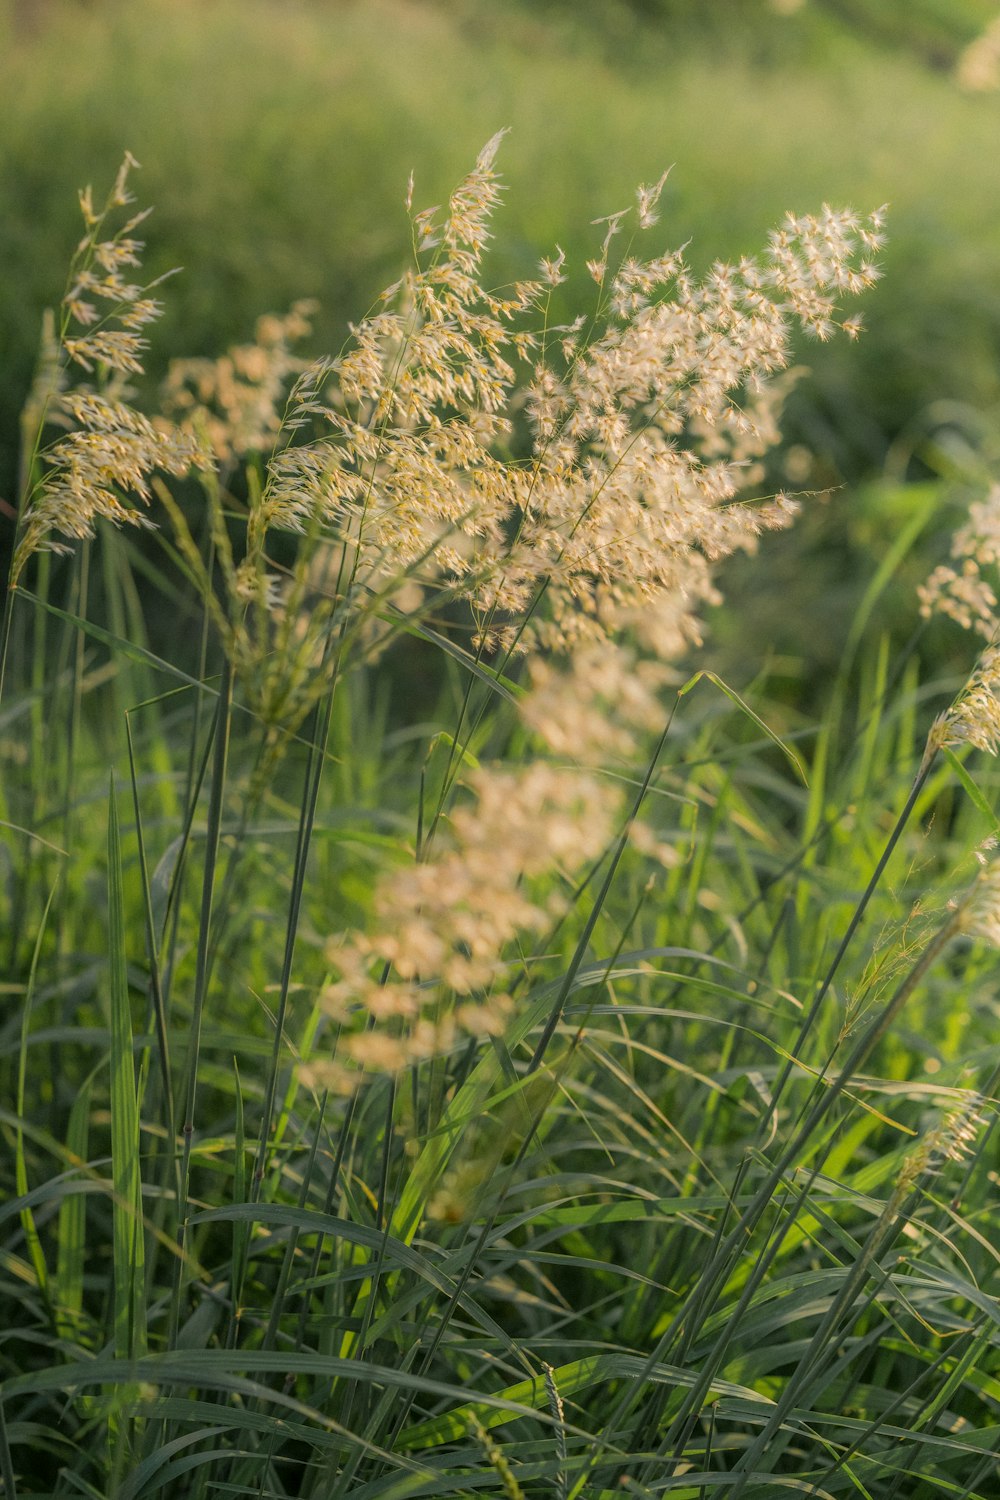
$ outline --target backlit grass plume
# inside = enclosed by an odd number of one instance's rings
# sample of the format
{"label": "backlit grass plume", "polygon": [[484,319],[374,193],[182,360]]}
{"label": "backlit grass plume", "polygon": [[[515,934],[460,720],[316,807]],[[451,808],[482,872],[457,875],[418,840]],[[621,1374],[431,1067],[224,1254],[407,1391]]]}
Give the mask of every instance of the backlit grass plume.
{"label": "backlit grass plume", "polygon": [[[257,341],[222,358],[175,364],[165,392],[170,418],[142,416],[123,399],[122,381],[141,372],[145,329],[160,305],[123,273],[138,263],[140,213],[104,239],[107,216],[128,204],[128,157],[101,213],[81,197],[86,229],[63,304],[59,360],[95,376],[98,385],[64,389],[49,412],[72,430],[39,453],[42,470],[26,500],[13,577],[36,549],[90,533],[97,517],[146,525],[151,473],[180,474],[257,452],[265,467],[247,502],[244,554],[233,556],[217,526],[228,598],[219,618],[231,657],[248,674],[276,649],[298,659],[321,650],[323,635],[350,632],[375,599],[383,613],[411,575],[468,601],[485,648],[573,647],[580,641],[636,630],[655,654],[672,654],[697,634],[697,609],[713,597],[712,564],[793,515],[791,500],[746,504],[738,496],[759,479],[758,460],[777,439],[776,416],[794,323],[824,339],[838,326],[837,300],[872,284],[883,220],[825,209],[818,217],[789,217],[761,255],[693,277],[679,252],[639,254],[639,241],[651,233],[662,183],[638,189],[636,209],[611,215],[591,271],[594,295],[571,325],[551,326],[546,312],[550,290],[567,274],[561,255],[542,262],[539,277],[495,294],[482,286],[483,260],[501,187],[495,169],[498,134],[444,208],[413,213],[414,264],[357,326],[342,354],[306,366],[290,349],[308,330],[308,306],[260,322]],[[265,553],[271,530],[293,530],[309,537],[292,572],[275,573]],[[318,545],[339,549],[331,593],[310,599],[306,568]],[[281,616],[310,610],[309,642],[295,646]]]}
{"label": "backlit grass plume", "polygon": [[[179,477],[206,460],[194,439],[163,419],[152,421],[129,404],[129,379],[142,374],[147,340],[143,331],[160,316],[162,305],[147,287],[127,279],[139,267],[143,243],[134,236],[150,210],[136,212],[115,227],[114,220],[134,202],[127,183],[136,160],[128,153],[102,208],[95,209],[89,187],[79,194],[85,232],[72,261],[68,287],[61,304],[58,329],[44,341],[35,391],[27,409],[36,417],[35,429],[25,435],[32,447],[23,466],[26,482],[10,579],[15,588],[29,557],[40,549],[67,551],[67,540],[93,537],[97,520],[145,526],[154,524],[143,508],[150,496],[150,476],[158,470]],[[68,429],[62,437],[45,443],[44,432],[49,424]],[[79,384],[81,370],[88,380]]]}
{"label": "backlit grass plume", "polygon": [[[813,1496],[989,1500],[995,1489],[998,1348],[995,1167],[998,896],[991,783],[974,781],[967,752],[1000,744],[995,496],[982,504],[924,595],[991,642],[966,687],[932,729],[916,662],[856,647],[813,724],[793,698],[794,668],[782,659],[781,736],[697,652],[722,560],[794,515],[791,497],[762,495],[797,336],[859,332],[839,306],[875,281],[882,217],[829,209],[784,221],[757,255],[696,275],[657,225],[665,177],[598,224],[579,266],[555,249],[528,279],[491,291],[489,242],[500,201],[496,137],[445,204],[413,211],[406,267],[335,353],[310,358],[313,306],[261,319],[250,343],[171,367],[158,400],[139,384],[157,301],[139,282],[128,158],[103,211],[83,197],[85,233],[58,316],[49,320],[27,415],[22,513],[4,636],[15,644],[1,713],[5,1022],[1,1027],[0,1480],[4,1494],[398,1500],[405,1496]],[[881,563],[858,616],[863,624],[891,570]]]}
{"label": "backlit grass plume", "polygon": [[[861,326],[837,307],[874,283],[883,217],[824,208],[818,216],[788,217],[760,254],[694,277],[680,251],[647,250],[666,177],[638,189],[634,206],[600,221],[601,247],[586,267],[593,291],[572,323],[551,321],[551,293],[568,275],[562,252],[541,261],[537,277],[495,293],[483,286],[485,258],[501,190],[495,163],[503,132],[492,138],[444,207],[411,212],[413,264],[354,328],[340,354],[307,362],[294,349],[309,332],[310,304],[259,321],[256,341],[215,360],[175,361],[163,390],[166,415],[147,417],[128,404],[125,381],[142,373],[143,331],[161,306],[124,272],[139,265],[138,213],[112,232],[107,221],[130,204],[128,156],[100,213],[81,195],[86,234],[76,253],[57,340],[43,372],[53,391],[38,427],[57,419],[70,431],[35,452],[14,565],[15,583],[32,551],[91,534],[96,519],[152,525],[151,484],[188,572],[200,591],[245,701],[267,728],[254,797],[261,797],[285,746],[347,667],[449,600],[466,606],[475,659],[529,654],[532,686],[520,706],[524,727],[549,754],[522,767],[486,764],[467,774],[452,766],[419,857],[377,884],[370,930],[334,935],[333,977],[323,991],[348,1064],[396,1066],[451,1046],[458,1027],[476,1034],[501,1028],[510,1003],[503,972],[513,944],[541,936],[564,915],[572,883],[632,821],[634,839],[655,850],[658,840],[626,811],[625,784],[602,775],[609,762],[629,763],[663,719],[664,663],[699,638],[699,609],[716,598],[714,565],[794,515],[792,500],[744,501],[775,441],[794,326],[823,339]],[[163,477],[200,472],[211,548]],[[298,534],[291,561],[274,562],[271,541],[277,532]],[[93,381],[71,385],[74,366]]]}
{"label": "backlit grass plume", "polygon": [[320,528],[325,537],[353,550],[348,576],[355,610],[414,572],[469,601],[486,648],[572,647],[580,640],[637,629],[656,652],[671,654],[697,632],[697,610],[713,594],[712,564],[770,527],[786,524],[795,506],[781,495],[766,505],[740,504],[737,496],[759,478],[758,460],[778,436],[776,420],[793,323],[826,338],[837,326],[837,298],[864,290],[878,275],[871,260],[882,241],[881,219],[825,210],[818,218],[789,218],[761,256],[695,279],[678,252],[640,257],[636,238],[650,235],[661,183],[639,189],[636,210],[612,216],[591,273],[597,283],[591,301],[568,327],[548,323],[548,292],[566,276],[561,258],[543,261],[538,279],[492,294],[480,284],[490,221],[499,196],[495,137],[444,210],[413,215],[414,266],[381,296],[379,310],[357,325],[345,353],[306,372],[291,397],[284,432],[311,421],[329,429],[309,442],[279,441],[249,523],[257,538],[274,528]]}

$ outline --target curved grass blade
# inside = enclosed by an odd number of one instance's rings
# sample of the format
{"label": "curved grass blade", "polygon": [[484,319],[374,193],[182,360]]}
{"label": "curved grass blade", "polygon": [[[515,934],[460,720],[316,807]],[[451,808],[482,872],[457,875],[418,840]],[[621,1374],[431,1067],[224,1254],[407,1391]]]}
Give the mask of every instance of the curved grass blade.
{"label": "curved grass blade", "polygon": [[[23,1201],[29,1193],[27,1167],[24,1147],[24,1121],[29,1029],[37,980],[40,952],[56,888],[55,884],[49,892],[34,946],[22,1012],[18,1053],[15,1147],[15,1190]],[[32,1209],[26,1202],[20,1213],[22,1230],[40,1293],[48,1299],[48,1271]]]}
{"label": "curved grass blade", "polygon": [[126,960],[126,934],[123,878],[115,777],[111,774],[108,828],[109,949],[111,1024],[111,1115],[113,1206],[113,1346],[118,1358],[139,1359],[146,1351],[144,1250],[139,1153],[139,1123]]}
{"label": "curved grass blade", "polygon": [[743,712],[784,755],[804,785],[808,787],[809,783],[803,764],[797,755],[735,691],[730,687],[714,672],[703,669],[695,673],[677,692],[678,697],[686,696],[702,679],[708,680],[722,692],[729,700]]}

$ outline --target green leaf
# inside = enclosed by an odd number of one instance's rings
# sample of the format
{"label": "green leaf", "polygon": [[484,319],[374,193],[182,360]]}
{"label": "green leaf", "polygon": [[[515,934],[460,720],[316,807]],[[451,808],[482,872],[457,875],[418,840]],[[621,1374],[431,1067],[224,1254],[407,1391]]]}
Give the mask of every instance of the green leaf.
{"label": "green leaf", "polygon": [[406,625],[407,632],[434,645],[458,662],[463,668],[481,680],[500,696],[511,702],[517,703],[525,691],[516,682],[482,662],[444,635],[434,630],[423,622]]}
{"label": "green leaf", "polygon": [[132,1031],[127,975],[123,876],[115,780],[112,773],[109,798],[108,843],[108,899],[111,1026],[111,1124],[113,1204],[113,1344],[117,1357],[135,1359],[146,1351],[145,1324],[144,1243],[139,1156],[139,1128]]}
{"label": "green leaf", "polygon": [[959,758],[951,748],[944,746],[940,752],[951,768],[974,805],[993,829],[999,827],[997,815]]}
{"label": "green leaf", "polygon": [[[16,1112],[18,1122],[15,1134],[15,1190],[23,1202],[29,1193],[27,1165],[24,1147],[24,1118],[29,1032],[41,947],[55,890],[53,885],[48,897],[34,947],[28,982],[22,1009],[18,1056]],[[48,1295],[48,1277],[47,1268],[33,1213],[29,1203],[25,1202],[20,1212],[21,1224],[27,1248],[39,1289],[43,1296]]]}
{"label": "green leaf", "polygon": [[[465,1435],[474,1417],[488,1429],[510,1420],[509,1407],[528,1408],[538,1413],[546,1423],[551,1422],[546,1380],[541,1375],[509,1386],[500,1391],[469,1402],[405,1430],[399,1437],[400,1447],[424,1448],[445,1442],[456,1441]],[[651,1368],[638,1356],[613,1354],[592,1356],[566,1364],[552,1370],[551,1375],[563,1399],[596,1384],[637,1377],[642,1373],[654,1383],[693,1385],[697,1373],[658,1363]],[[738,1396],[762,1408],[773,1408],[773,1402],[749,1389],[721,1379],[712,1384],[712,1394]]]}
{"label": "green leaf", "polygon": [[[57,1319],[61,1335],[72,1340],[78,1337],[80,1316],[82,1312],[85,1250],[86,1198],[84,1192],[73,1192],[62,1197],[59,1205],[56,1285],[58,1297]],[[87,1161],[93,1073],[85,1081],[75,1097],[70,1113],[66,1142],[67,1150],[82,1162]]]}
{"label": "green leaf", "polygon": [[90,637],[133,660],[170,676],[188,685],[216,697],[218,690],[207,683],[201,681],[142,647],[120,637],[89,620],[63,610],[25,589],[19,589],[18,594]]}
{"label": "green leaf", "polygon": [[703,678],[710,681],[754,723],[776,747],[781,750],[805,786],[809,784],[805,770],[801,761],[795,753],[735,691],[730,687],[714,672],[702,669],[695,673],[677,692],[678,697],[686,696]]}

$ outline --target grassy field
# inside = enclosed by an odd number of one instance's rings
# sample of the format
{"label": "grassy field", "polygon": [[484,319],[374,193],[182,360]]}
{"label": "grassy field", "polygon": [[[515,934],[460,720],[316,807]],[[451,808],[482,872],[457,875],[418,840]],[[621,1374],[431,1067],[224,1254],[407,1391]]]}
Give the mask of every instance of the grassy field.
{"label": "grassy field", "polygon": [[[26,391],[41,309],[60,295],[62,267],[73,241],[72,202],[78,184],[105,176],[126,146],[144,163],[144,197],[157,206],[156,266],[186,268],[173,293],[158,356],[204,353],[251,335],[256,316],[307,295],[321,300],[320,347],[337,346],[347,323],[397,271],[408,249],[401,199],[411,169],[428,201],[436,200],[495,129],[512,126],[505,167],[511,186],[510,220],[495,274],[526,274],[538,253],[572,231],[571,259],[581,264],[590,221],[627,203],[635,185],[672,166],[663,219],[671,244],[691,240],[694,261],[745,252],[790,207],[804,213],[824,201],[891,205],[892,229],[885,283],[865,314],[874,333],[850,363],[839,350],[807,357],[817,370],[795,418],[795,431],[833,457],[833,474],[869,472],[881,464],[887,444],[939,399],[996,407],[996,346],[1000,322],[996,138],[1000,94],[962,94],[949,72],[906,44],[920,29],[897,18],[897,42],[884,36],[893,7],[880,7],[882,40],[813,4],[783,18],[766,7],[721,50],[662,7],[644,26],[573,30],[559,6],[406,3],[402,0],[170,3],[80,5],[52,0],[36,29],[14,31],[9,0],[0,75],[9,120],[4,129],[0,245],[8,271],[0,297],[0,338],[7,353],[0,400],[7,433]],[[954,45],[975,26],[981,6],[952,6]]]}
{"label": "grassy field", "polygon": [[[22,480],[0,647],[2,990],[0,1017],[0,1492],[5,1500],[430,1497],[993,1500],[1000,1475],[997,1155],[1000,691],[995,301],[995,96],[964,96],[948,72],[981,16],[973,5],[861,6],[772,7],[738,45],[706,15],[674,54],[675,0],[620,6],[582,33],[559,4],[63,4],[5,9],[2,237],[12,269],[0,305],[10,348],[0,435]],[[804,354],[810,367],[783,411],[776,388]],[[33,384],[28,373],[44,304],[55,306]],[[822,489],[791,527],[785,489]],[[804,218],[826,199],[858,213]]]}
{"label": "grassy field", "polygon": [[[824,201],[891,205],[884,282],[865,307],[872,336],[850,351],[803,341],[795,355],[811,372],[791,397],[783,426],[795,462],[774,461],[769,483],[818,491],[891,473],[888,497],[816,511],[814,549],[803,559],[808,533],[792,533],[775,556],[784,591],[817,567],[828,577],[830,626],[811,674],[830,671],[843,645],[873,557],[892,543],[903,502],[893,500],[895,477],[954,476],[954,449],[990,449],[996,426],[1000,288],[995,140],[1000,94],[961,92],[952,62],[982,16],[978,4],[920,7],[926,26],[946,28],[949,46],[929,63],[925,31],[883,6],[875,28],[815,2],[786,17],[761,4],[751,24],[721,26],[726,8],[705,8],[702,27],[682,27],[670,7],[595,9],[584,29],[562,7],[329,0],[215,0],[211,6],[144,0],[142,6],[50,0],[33,26],[14,26],[11,0],[0,11],[0,88],[10,107],[0,147],[0,250],[8,273],[0,290],[0,499],[14,495],[17,420],[36,356],[41,313],[61,296],[64,262],[75,241],[73,200],[79,184],[102,179],[125,146],[143,163],[143,198],[156,206],[151,270],[181,267],[149,367],[155,382],[171,357],[206,354],[251,338],[257,316],[311,296],[320,303],[312,352],[340,347],[348,325],[399,272],[409,248],[402,199],[412,170],[424,201],[437,201],[495,129],[511,126],[504,159],[510,194],[507,230],[492,259],[493,280],[531,273],[539,255],[562,243],[574,270],[563,312],[585,292],[583,265],[600,238],[590,221],[629,202],[635,184],[672,167],[664,197],[663,244],[689,243],[693,265],[745,252],[788,210],[811,211]],[[725,624],[716,632],[720,667],[745,682],[770,642],[784,656],[795,640],[749,574],[734,581],[748,607],[730,652]],[[946,546],[952,515],[943,512],[916,564],[927,571]],[[772,621],[746,654],[739,649],[758,616]],[[902,641],[908,630],[903,609],[893,623]]]}

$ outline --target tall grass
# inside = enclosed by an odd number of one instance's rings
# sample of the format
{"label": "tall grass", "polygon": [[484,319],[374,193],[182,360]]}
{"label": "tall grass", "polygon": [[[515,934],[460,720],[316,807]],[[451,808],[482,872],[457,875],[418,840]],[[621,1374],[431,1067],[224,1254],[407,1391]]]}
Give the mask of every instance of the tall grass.
{"label": "tall grass", "polygon": [[[600,51],[591,43],[605,7],[572,7],[588,23],[561,29],[549,7],[434,0],[416,6],[401,0],[190,3],[50,0],[35,30],[14,29],[9,0],[0,7],[0,91],[7,102],[0,195],[0,252],[9,270],[0,291],[0,338],[7,355],[0,377],[0,497],[13,496],[14,423],[29,383],[38,318],[61,274],[61,247],[73,235],[72,198],[78,183],[98,179],[125,140],[144,166],[159,216],[152,268],[182,267],[153,356],[211,354],[245,336],[259,310],[317,296],[325,344],[398,272],[398,185],[419,161],[430,201],[445,193],[485,138],[509,120],[520,122],[506,154],[512,192],[500,277],[529,275],[533,247],[565,242],[575,268],[583,265],[587,225],[597,215],[627,202],[634,183],[678,162],[665,202],[676,243],[691,238],[694,257],[736,256],[758,242],[790,202],[892,202],[894,227],[886,284],[868,312],[874,337],[855,351],[807,352],[816,377],[801,387],[790,434],[817,452],[815,488],[880,468],[887,444],[935,399],[996,404],[997,231],[981,205],[997,200],[997,94],[963,94],[947,66],[930,67],[906,45],[927,18],[959,38],[980,20],[981,0],[952,4],[899,5],[805,6],[790,17],[753,4],[725,54],[698,45],[701,12],[728,16],[731,6],[648,6],[631,53]],[[843,21],[846,11],[896,28],[895,45],[881,46]],[[759,35],[820,35],[816,45],[757,56]]]}
{"label": "tall grass", "polygon": [[[716,590],[711,562],[789,518],[789,502],[754,499],[755,464],[774,439],[790,318],[833,332],[832,286],[863,289],[878,222],[829,213],[787,223],[758,261],[699,280],[655,240],[656,186],[640,190],[636,221],[598,231],[581,325],[557,326],[547,309],[564,269],[553,255],[531,281],[484,295],[482,254],[498,189],[492,143],[441,212],[413,214],[413,267],[331,360],[298,360],[307,309],[261,323],[255,345],[175,369],[155,425],[129,404],[151,298],[139,284],[126,169],[103,208],[84,198],[85,233],[41,368],[4,634],[8,1013],[0,1038],[5,1073],[0,1475],[7,1496],[677,1496],[991,1496],[997,1481],[996,937],[995,774],[977,755],[997,745],[996,660],[988,654],[967,687],[919,682],[914,656],[894,660],[874,624],[889,568],[874,576],[845,667],[817,724],[773,717],[763,676],[749,701],[697,665],[698,614]],[[172,654],[151,650],[143,611],[166,603],[177,623]],[[425,659],[432,679],[416,718],[408,675]],[[157,521],[160,553],[136,546],[129,523]]]}

